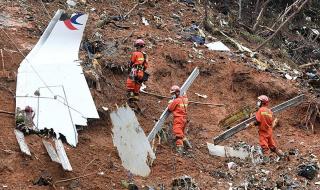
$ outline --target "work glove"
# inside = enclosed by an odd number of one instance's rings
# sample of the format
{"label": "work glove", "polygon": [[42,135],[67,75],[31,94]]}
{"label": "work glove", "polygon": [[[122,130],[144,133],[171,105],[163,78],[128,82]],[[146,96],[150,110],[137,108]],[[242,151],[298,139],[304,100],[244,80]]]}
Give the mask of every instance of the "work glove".
{"label": "work glove", "polygon": [[250,128],[254,126],[254,123],[251,122],[251,123],[246,124],[246,128]]}
{"label": "work glove", "polygon": [[172,99],[168,101],[168,104],[171,104],[173,101],[173,99]]}

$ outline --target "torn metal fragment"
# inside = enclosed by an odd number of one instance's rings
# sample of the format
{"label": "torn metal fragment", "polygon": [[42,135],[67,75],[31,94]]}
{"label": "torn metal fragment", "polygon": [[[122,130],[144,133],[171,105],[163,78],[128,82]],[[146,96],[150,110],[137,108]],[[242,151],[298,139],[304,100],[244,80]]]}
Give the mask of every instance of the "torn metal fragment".
{"label": "torn metal fragment", "polygon": [[16,129],[15,128],[14,132],[19,145],[21,151],[26,154],[30,156],[31,156],[30,150],[29,149],[25,141],[24,134],[20,131]]}
{"label": "torn metal fragment", "polygon": [[42,140],[43,143],[52,161],[56,162],[61,164],[61,162],[56,151],[50,142],[44,141],[46,140]]}
{"label": "torn metal fragment", "polygon": [[56,139],[55,142],[55,144],[57,152],[59,159],[61,162],[63,169],[67,171],[72,171],[72,168],[66,153],[64,147],[64,146],[61,140],[60,139]]}
{"label": "torn metal fragment", "polygon": [[121,107],[116,110],[110,113],[110,116],[113,127],[112,129],[113,135],[113,142],[117,149],[122,162],[122,165],[133,174],[138,175],[145,177],[149,175],[150,171],[149,164],[148,166],[149,159],[153,160],[156,158],[154,153],[146,136],[137,119],[133,110],[129,107]]}

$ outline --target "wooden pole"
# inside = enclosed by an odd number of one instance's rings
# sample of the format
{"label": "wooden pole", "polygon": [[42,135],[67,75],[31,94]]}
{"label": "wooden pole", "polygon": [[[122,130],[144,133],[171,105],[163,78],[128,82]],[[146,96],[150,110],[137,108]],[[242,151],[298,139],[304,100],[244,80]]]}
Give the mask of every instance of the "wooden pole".
{"label": "wooden pole", "polygon": [[5,71],[4,58],[3,53],[3,49],[0,50],[2,62],[3,71]]}
{"label": "wooden pole", "polygon": [[11,112],[0,110],[0,113],[5,114],[11,115],[15,115],[15,113],[13,112]]}
{"label": "wooden pole", "polygon": [[[226,105],[224,104],[219,104],[207,103],[195,101],[189,101],[190,104],[193,104],[206,105],[218,107],[223,107]],[[147,95],[151,95],[162,99],[171,99],[171,97],[161,95],[157,95],[159,94],[143,91],[140,92]]]}
{"label": "wooden pole", "polygon": [[80,176],[67,179],[64,179],[56,181],[54,184],[56,184],[60,183],[74,180],[86,177],[91,175],[98,174],[95,172],[93,173],[91,173]]}

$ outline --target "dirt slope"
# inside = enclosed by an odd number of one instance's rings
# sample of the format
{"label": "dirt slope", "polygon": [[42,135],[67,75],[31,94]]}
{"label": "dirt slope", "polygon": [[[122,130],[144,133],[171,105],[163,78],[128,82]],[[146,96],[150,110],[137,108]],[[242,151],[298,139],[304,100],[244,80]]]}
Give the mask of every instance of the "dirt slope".
{"label": "dirt slope", "polygon": [[[123,24],[131,27],[127,31],[108,25],[101,29],[96,29],[95,24],[104,10],[107,15],[117,15],[117,11],[123,13],[128,11],[135,5],[130,1],[110,1],[102,3],[90,1],[85,5],[77,6],[79,10],[90,12],[89,23],[86,30],[86,35],[90,36],[96,32],[101,33],[103,41],[110,42],[115,40],[120,43],[116,53],[102,59],[107,62],[112,62],[119,65],[126,63],[133,40],[140,36],[147,40],[147,51],[149,55],[151,77],[147,84],[147,90],[166,95],[171,85],[176,84],[181,85],[196,65],[200,67],[201,73],[188,92],[188,96],[192,100],[226,104],[226,108],[220,108],[196,105],[191,105],[189,111],[189,134],[194,147],[190,156],[179,156],[166,144],[161,144],[157,150],[157,159],[154,163],[151,175],[145,179],[134,175],[133,179],[139,187],[147,185],[157,187],[161,184],[169,188],[173,178],[186,174],[194,178],[201,189],[229,189],[229,182],[238,185],[242,182],[250,169],[244,162],[242,169],[231,179],[223,178],[216,178],[211,174],[215,171],[227,171],[226,163],[230,161],[241,163],[238,159],[228,159],[209,156],[206,146],[206,142],[211,142],[213,137],[223,131],[217,125],[227,114],[246,105],[254,105],[257,95],[265,94],[271,97],[272,106],[295,96],[304,91],[298,88],[297,84],[282,78],[275,74],[258,71],[246,65],[247,61],[232,53],[220,53],[209,51],[204,47],[198,47],[204,54],[200,57],[192,48],[193,44],[182,39],[179,31],[184,27],[190,26],[192,21],[200,22],[203,12],[200,7],[191,8],[182,3],[174,1],[159,1],[154,7],[150,4],[142,5],[139,12],[150,21],[150,26],[143,26],[135,9]],[[56,184],[56,189],[121,189],[121,180],[127,180],[131,178],[128,172],[121,166],[121,162],[112,143],[111,130],[111,121],[106,113],[99,121],[93,121],[79,133],[79,143],[76,149],[67,146],[67,153],[73,168],[74,172],[64,172],[59,165],[51,162],[41,142],[41,138],[36,136],[28,136],[27,141],[34,155],[30,158],[21,154],[13,133],[14,119],[10,116],[0,115],[0,189],[50,189],[54,187],[33,185],[33,181],[45,173],[52,177],[54,181],[89,174],[93,174],[75,181],[70,181]],[[41,4],[29,0],[24,3],[18,2],[5,2],[0,5],[2,13],[10,17],[8,20],[18,22],[4,28],[20,49],[26,54],[36,42],[49,20]],[[318,145],[320,141],[317,134],[311,134],[305,130],[299,128],[300,122],[304,116],[308,105],[304,104],[279,114],[280,126],[275,129],[276,140],[281,148],[286,152],[291,148],[298,148],[301,154],[312,153],[319,156],[320,151]],[[113,110],[116,104],[120,105],[125,103],[125,74],[115,74],[106,68],[103,73],[106,80],[102,82],[102,92],[92,91],[97,107],[105,106]],[[167,100],[160,100],[152,96],[141,95],[141,106],[144,110],[144,115],[137,115],[139,121],[147,134],[152,129],[154,122],[160,115],[167,104]],[[10,72],[16,72],[19,65],[23,58],[2,30],[0,48],[4,50],[5,69]],[[0,106],[2,110],[14,111],[15,103],[13,95],[10,91],[15,92],[15,80],[11,81],[2,76],[0,83]],[[291,175],[297,177],[295,172],[299,159],[292,158],[290,163],[281,162],[274,165],[260,166],[271,171],[270,182],[274,182],[280,174],[292,168]],[[256,129],[250,129],[240,133],[222,144],[232,144],[242,140],[252,145],[258,143]],[[45,5],[51,15],[59,8],[63,8],[63,4],[55,1]],[[153,19],[154,15],[160,16],[167,26],[163,29],[157,29]],[[173,13],[182,15],[181,22],[171,18]],[[208,99],[200,99],[195,93],[206,94]],[[132,31],[133,33],[123,45],[122,42]],[[313,182],[306,189],[315,189]],[[97,9],[93,12],[89,11],[92,7]],[[315,132],[319,132],[319,122]],[[28,15],[32,15],[33,19],[29,19]],[[96,172],[104,172],[97,176]],[[298,177],[303,183],[304,179]],[[85,55],[83,50],[80,55]]]}

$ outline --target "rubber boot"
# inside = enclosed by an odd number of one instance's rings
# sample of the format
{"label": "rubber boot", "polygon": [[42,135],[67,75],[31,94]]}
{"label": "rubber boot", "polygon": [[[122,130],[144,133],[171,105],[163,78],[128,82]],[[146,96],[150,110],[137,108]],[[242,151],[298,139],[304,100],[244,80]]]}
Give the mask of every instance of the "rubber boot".
{"label": "rubber boot", "polygon": [[184,146],[189,149],[192,149],[192,146],[190,142],[187,138],[184,138],[183,141]]}
{"label": "rubber boot", "polygon": [[176,150],[178,154],[182,155],[184,152],[184,150],[183,146],[176,146]]}

